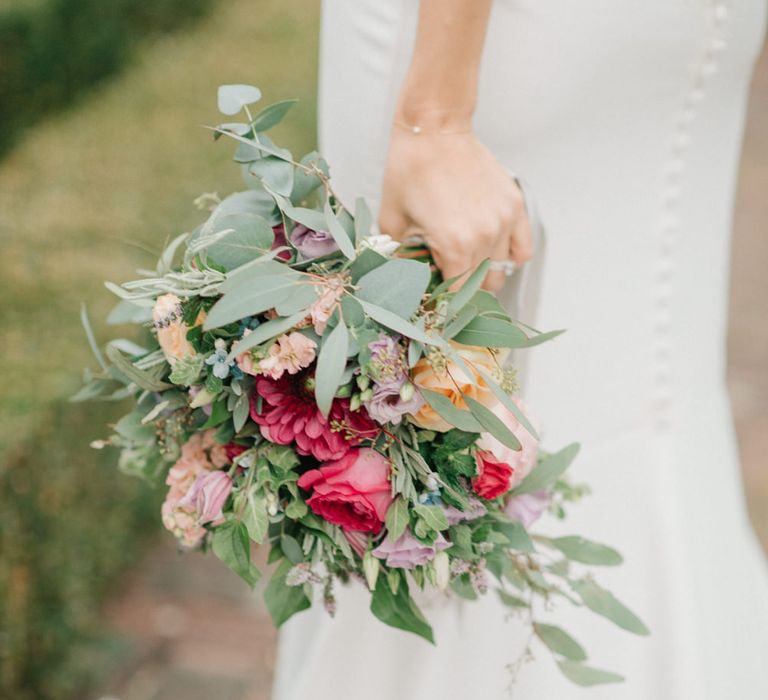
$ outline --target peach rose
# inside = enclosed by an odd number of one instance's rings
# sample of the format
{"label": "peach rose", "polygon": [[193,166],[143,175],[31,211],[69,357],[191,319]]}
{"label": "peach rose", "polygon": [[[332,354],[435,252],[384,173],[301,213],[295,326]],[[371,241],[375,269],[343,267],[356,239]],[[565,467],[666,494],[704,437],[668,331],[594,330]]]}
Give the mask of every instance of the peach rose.
{"label": "peach rose", "polygon": [[[460,409],[467,410],[463,395],[469,396],[489,408],[497,403],[495,396],[486,382],[477,370],[481,370],[487,374],[492,374],[497,368],[497,362],[490,350],[480,347],[463,345],[453,342],[450,343],[472,374],[470,379],[461,367],[448,358],[444,371],[434,369],[428,358],[423,358],[414,366],[412,380],[416,386],[442,394],[449,398],[454,406]],[[427,402],[412,418],[416,424],[425,429],[445,432],[453,427],[439,415]],[[498,365],[503,360],[499,356]]]}
{"label": "peach rose", "polygon": [[[189,327],[182,322],[181,301],[176,295],[169,293],[158,298],[153,309],[153,324],[156,330],[159,344],[168,361],[172,365],[179,359],[190,356],[195,354],[195,350],[186,337]],[[198,318],[196,326],[203,320]]]}

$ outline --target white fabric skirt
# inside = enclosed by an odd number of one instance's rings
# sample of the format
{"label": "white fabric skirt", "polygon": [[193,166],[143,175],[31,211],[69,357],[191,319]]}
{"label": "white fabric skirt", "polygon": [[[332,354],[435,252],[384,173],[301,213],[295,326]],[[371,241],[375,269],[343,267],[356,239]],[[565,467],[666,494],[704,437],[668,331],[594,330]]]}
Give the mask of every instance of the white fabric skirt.
{"label": "white fabric skirt", "polygon": [[[653,634],[637,639],[586,612],[560,607],[549,614],[585,645],[593,665],[626,674],[625,684],[582,690],[563,679],[547,651],[534,644],[534,660],[524,665],[511,689],[515,699],[668,700],[766,700],[768,693],[768,581],[764,559],[747,518],[724,376],[730,233],[732,204],[750,75],[765,28],[765,0],[495,0],[483,62],[476,131],[504,165],[523,176],[534,191],[549,234],[540,287],[523,291],[538,298],[537,310],[523,300],[520,319],[542,329],[568,328],[566,335],[521,357],[523,395],[544,427],[544,446],[554,449],[576,439],[584,445],[572,476],[591,485],[594,494],[572,508],[566,523],[540,521],[540,532],[577,533],[616,546],[625,556],[625,566],[600,572],[600,580],[641,615]],[[479,603],[433,600],[425,611],[435,626],[437,646],[387,627],[369,615],[367,591],[352,586],[339,593],[337,619],[329,619],[320,605],[296,617],[281,630],[275,700],[434,700],[509,697],[510,675],[507,666],[527,643],[527,630],[491,595]],[[418,6],[417,0],[324,0],[320,108],[321,149],[330,162],[336,190],[351,202],[361,194],[377,207],[393,106],[411,52]]]}

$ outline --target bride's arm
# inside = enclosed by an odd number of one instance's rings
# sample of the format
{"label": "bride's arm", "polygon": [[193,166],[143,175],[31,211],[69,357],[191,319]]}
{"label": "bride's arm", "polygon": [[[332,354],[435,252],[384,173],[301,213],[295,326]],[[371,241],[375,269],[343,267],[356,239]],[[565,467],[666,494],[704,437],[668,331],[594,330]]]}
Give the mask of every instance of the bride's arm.
{"label": "bride's arm", "polygon": [[[399,238],[417,232],[424,236],[432,249],[436,262],[446,277],[460,274],[483,259],[527,261],[532,253],[530,230],[519,190],[491,153],[477,140],[472,131],[472,117],[476,103],[479,67],[492,0],[421,0],[417,33],[411,65],[403,83],[396,110],[385,173],[379,222],[382,231]],[[489,275],[485,285],[496,290],[503,284],[504,276],[497,272]]]}

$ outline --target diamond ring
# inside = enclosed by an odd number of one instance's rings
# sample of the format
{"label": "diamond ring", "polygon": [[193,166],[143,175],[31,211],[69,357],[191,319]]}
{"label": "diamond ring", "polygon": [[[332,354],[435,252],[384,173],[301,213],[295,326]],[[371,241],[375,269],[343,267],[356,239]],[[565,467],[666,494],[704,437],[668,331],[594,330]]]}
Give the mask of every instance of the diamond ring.
{"label": "diamond ring", "polygon": [[517,266],[514,261],[506,259],[507,260],[491,260],[488,269],[489,271],[502,272],[505,276],[510,277],[515,273]]}

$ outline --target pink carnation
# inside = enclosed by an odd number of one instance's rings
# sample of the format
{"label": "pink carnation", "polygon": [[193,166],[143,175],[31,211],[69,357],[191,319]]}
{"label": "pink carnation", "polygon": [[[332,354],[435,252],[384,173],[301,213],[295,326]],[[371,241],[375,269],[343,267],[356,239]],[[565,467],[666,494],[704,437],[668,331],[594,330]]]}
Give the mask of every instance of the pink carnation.
{"label": "pink carnation", "polygon": [[261,376],[256,379],[256,389],[251,398],[251,418],[260,425],[262,435],[271,442],[283,445],[295,443],[299,454],[310,455],[323,462],[341,458],[353,447],[360,444],[363,440],[375,438],[378,433],[377,427],[363,408],[355,412],[349,410],[349,399],[335,399],[327,419],[318,409],[314,395],[307,385],[307,376],[291,377],[284,375],[276,380]]}
{"label": "pink carnation", "polygon": [[315,359],[316,342],[299,332],[293,332],[279,336],[269,349],[267,357],[259,362],[259,370],[273,379],[278,379],[286,372],[290,374],[297,374],[300,370],[309,366]]}
{"label": "pink carnation", "polygon": [[313,324],[315,332],[321,336],[325,331],[328,321],[336,308],[344,289],[342,283],[331,278],[326,280],[326,285],[322,287],[315,287],[318,291],[318,297],[309,308],[309,314]]}
{"label": "pink carnation", "polygon": [[[214,493],[211,487],[217,483],[219,488],[225,485],[221,477],[229,478],[225,473],[216,471],[216,467],[231,463],[226,447],[215,442],[215,429],[200,433],[194,433],[181,449],[181,456],[169,470],[165,483],[170,487],[161,509],[163,525],[188,547],[195,547],[207,533],[203,524],[217,518],[203,519],[212,513],[211,508],[216,505],[215,494],[217,499],[221,497],[222,492],[220,488]],[[202,495],[200,490],[204,485],[206,490]],[[214,481],[205,481],[211,477],[215,477]],[[200,505],[206,506],[201,510]]]}

